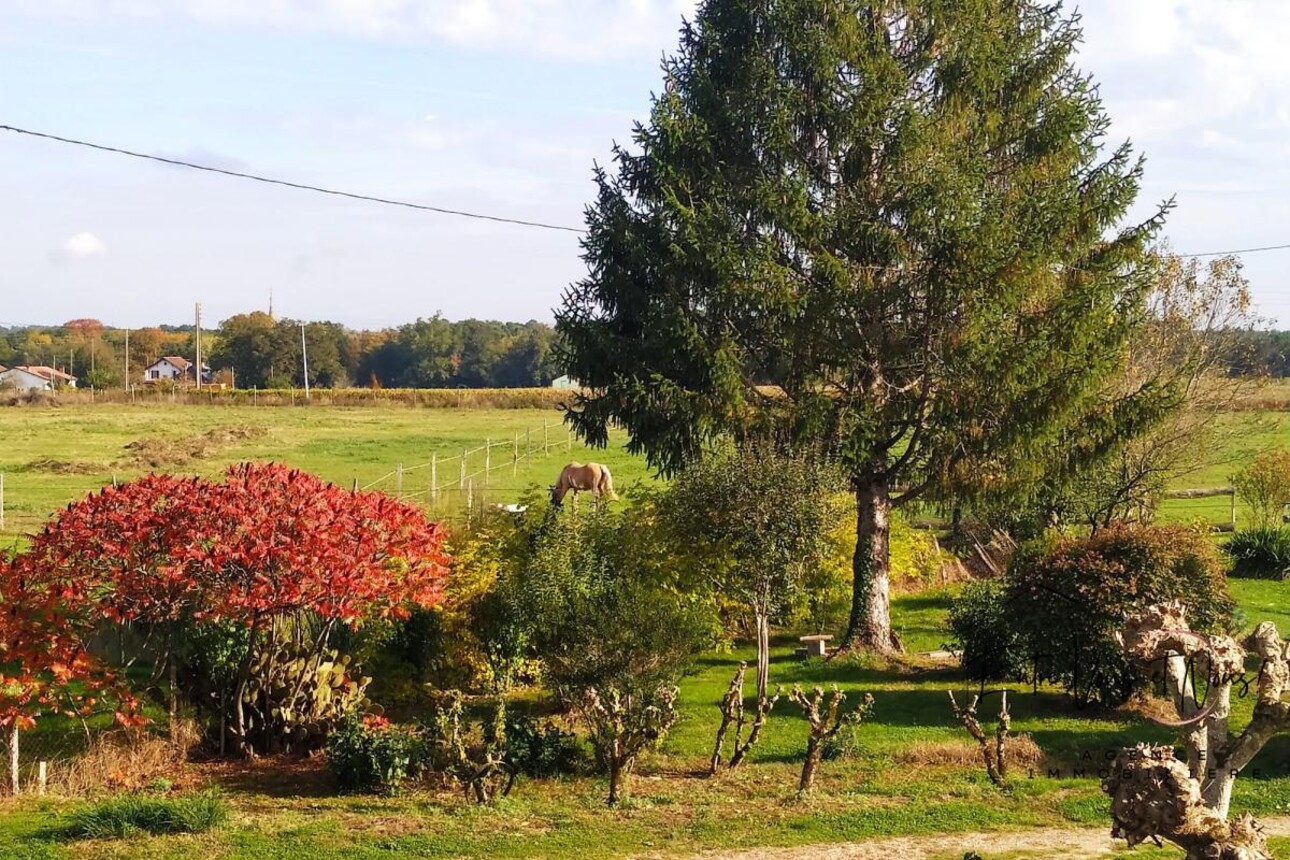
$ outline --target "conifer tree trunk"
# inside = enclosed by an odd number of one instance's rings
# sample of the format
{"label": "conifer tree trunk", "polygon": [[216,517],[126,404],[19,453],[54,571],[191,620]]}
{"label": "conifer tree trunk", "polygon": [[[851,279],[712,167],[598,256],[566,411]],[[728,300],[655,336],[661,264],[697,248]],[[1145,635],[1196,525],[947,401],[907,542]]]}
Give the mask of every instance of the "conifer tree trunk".
{"label": "conifer tree trunk", "polygon": [[889,600],[889,575],[890,571],[889,544],[891,502],[889,481],[885,476],[871,475],[855,481],[855,495],[857,511],[857,532],[853,563],[853,583],[852,606],[847,630],[841,644],[841,651],[867,650],[881,654],[900,653],[904,648],[891,626]]}

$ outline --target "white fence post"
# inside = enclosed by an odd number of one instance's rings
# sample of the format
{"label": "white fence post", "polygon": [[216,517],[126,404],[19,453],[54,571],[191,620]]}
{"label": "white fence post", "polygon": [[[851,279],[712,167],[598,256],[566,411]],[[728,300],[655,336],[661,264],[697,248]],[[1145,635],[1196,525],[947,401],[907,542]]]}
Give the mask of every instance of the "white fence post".
{"label": "white fence post", "polygon": [[10,776],[11,792],[16,797],[20,792],[20,780],[19,767],[20,763],[19,740],[19,731],[16,719],[11,726],[9,742]]}
{"label": "white fence post", "polygon": [[459,490],[464,490],[466,485],[466,465],[467,453],[466,449],[463,449],[460,466],[459,475]]}
{"label": "white fence post", "polygon": [[491,470],[491,439],[486,439],[485,450],[485,455],[484,478],[483,483],[486,488],[489,482],[489,474]]}
{"label": "white fence post", "polygon": [[396,485],[396,497],[402,500],[403,494],[403,466],[401,462],[396,465],[395,481]]}
{"label": "white fence post", "polygon": [[512,472],[513,478],[517,476],[518,460],[518,432],[516,432],[513,442],[512,462],[513,468]]}
{"label": "white fence post", "polygon": [[433,453],[431,463],[431,472],[429,492],[432,502],[437,501],[437,453]]}

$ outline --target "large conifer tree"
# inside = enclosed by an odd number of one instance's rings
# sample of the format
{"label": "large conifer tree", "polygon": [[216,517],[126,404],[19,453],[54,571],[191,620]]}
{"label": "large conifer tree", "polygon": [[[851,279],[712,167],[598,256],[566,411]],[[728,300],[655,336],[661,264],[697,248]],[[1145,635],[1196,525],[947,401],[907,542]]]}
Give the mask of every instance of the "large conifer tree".
{"label": "large conifer tree", "polygon": [[598,198],[588,211],[587,277],[568,291],[557,315],[565,368],[589,388],[571,407],[567,420],[589,442],[604,444],[612,422],[627,427],[631,446],[665,474],[686,464],[715,436],[768,434],[788,443],[825,444],[845,464],[858,508],[853,607],[844,645],[898,651],[888,612],[888,522],[890,507],[952,487],[988,485],[990,472],[1015,477],[1078,427],[1080,457],[1110,448],[1156,414],[1176,393],[1146,388],[1108,401],[1104,381],[1122,367],[1127,336],[1143,321],[1147,278],[1138,262],[1165,209],[1141,224],[1121,224],[1138,193],[1141,163],[1128,144],[1107,147],[1108,121],[1091,80],[1071,65],[1080,25],[1056,5],[1016,0],[707,0],[682,31],[679,52],[664,63],[665,85],[631,148],[616,149],[614,173],[597,168]]}

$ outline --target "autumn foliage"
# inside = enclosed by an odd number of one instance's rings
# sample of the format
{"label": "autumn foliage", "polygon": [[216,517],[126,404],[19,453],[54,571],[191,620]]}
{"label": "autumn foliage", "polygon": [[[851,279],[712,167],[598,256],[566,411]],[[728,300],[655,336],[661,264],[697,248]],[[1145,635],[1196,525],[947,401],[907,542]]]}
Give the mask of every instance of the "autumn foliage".
{"label": "autumn foliage", "polygon": [[76,687],[102,669],[83,646],[91,633],[109,622],[175,626],[179,623],[228,622],[250,630],[244,664],[251,664],[251,652],[277,633],[285,619],[308,618],[326,632],[339,623],[355,628],[370,618],[402,617],[412,608],[436,605],[448,570],[441,527],[415,508],[378,493],[349,492],[307,473],[273,464],[244,464],[230,468],[220,483],[197,477],[149,475],[118,487],[108,487],[61,511],[33,541],[30,548],[0,570],[0,593],[6,613],[1,659],[16,666],[23,685],[0,687],[0,709],[33,711],[27,686],[48,698],[47,687]]}

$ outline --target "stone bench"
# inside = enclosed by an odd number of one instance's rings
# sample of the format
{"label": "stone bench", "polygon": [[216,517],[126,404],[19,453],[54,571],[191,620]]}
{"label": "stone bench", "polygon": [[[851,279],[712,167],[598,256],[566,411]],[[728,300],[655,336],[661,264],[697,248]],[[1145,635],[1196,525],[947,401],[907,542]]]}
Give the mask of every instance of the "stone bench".
{"label": "stone bench", "polygon": [[801,652],[805,651],[805,656],[810,656],[823,657],[827,655],[827,645],[833,638],[833,636],[824,634],[800,636],[799,641],[805,646],[797,651]]}

